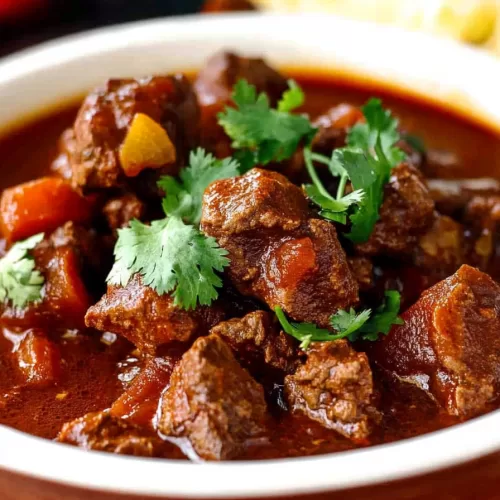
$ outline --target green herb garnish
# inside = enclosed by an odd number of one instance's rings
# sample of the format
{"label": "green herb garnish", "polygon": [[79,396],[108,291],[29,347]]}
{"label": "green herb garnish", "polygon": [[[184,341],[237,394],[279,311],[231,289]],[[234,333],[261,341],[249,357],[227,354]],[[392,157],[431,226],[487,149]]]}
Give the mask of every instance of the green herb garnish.
{"label": "green herb garnish", "polygon": [[360,340],[376,341],[381,334],[387,335],[393,325],[403,324],[403,320],[398,316],[400,307],[400,296],[399,292],[392,290],[385,293],[386,299],[384,304],[379,307],[373,315],[370,308],[357,313],[352,308],[348,311],[341,310],[331,316],[330,323],[334,331],[323,329],[312,323],[300,323],[290,322],[280,307],[275,308],[276,315],[284,331],[301,342],[300,347],[305,350],[309,347],[312,342],[319,342],[332,341],[347,338],[351,341]]}
{"label": "green herb garnish", "polygon": [[289,90],[285,92],[276,109],[271,108],[269,98],[265,93],[257,94],[256,87],[250,84],[245,80],[239,80],[234,87],[233,100],[236,108],[227,107],[218,117],[219,123],[232,140],[232,147],[236,149],[235,158],[241,163],[241,174],[258,165],[266,165],[272,162],[279,162],[289,158],[293,155],[302,141],[308,145],[317,131],[307,117],[290,113],[304,102],[304,93],[294,81],[289,81]]}
{"label": "green herb garnish", "polygon": [[214,181],[239,175],[239,163],[230,157],[220,161],[200,147],[195,151],[191,152],[189,166],[182,169],[179,175],[179,180],[171,176],[163,176],[158,183],[166,194],[163,200],[163,209],[168,216],[179,216],[188,224],[199,225],[201,217],[203,192]]}
{"label": "green herb garnish", "polygon": [[42,299],[41,292],[44,281],[44,278],[39,271],[35,269],[35,263],[30,253],[38,243],[42,241],[44,234],[39,233],[23,241],[15,243],[7,253],[0,260],[0,300],[10,302],[15,308],[21,308],[30,303],[36,302]]}
{"label": "green herb garnish", "polygon": [[166,193],[162,204],[167,218],[153,221],[150,226],[134,219],[128,228],[118,230],[118,240],[115,247],[115,263],[107,279],[110,284],[125,286],[134,274],[139,274],[144,284],[152,288],[159,294],[172,293],[175,305],[188,310],[200,305],[208,305],[218,297],[217,288],[222,286],[222,281],[219,275],[229,263],[226,250],[220,248],[214,238],[203,235],[198,229],[201,216],[202,196],[207,186],[215,180],[238,175],[238,163],[232,159],[218,160],[200,148],[190,155],[190,165],[180,172],[180,181],[170,176],[163,177],[158,183]]}

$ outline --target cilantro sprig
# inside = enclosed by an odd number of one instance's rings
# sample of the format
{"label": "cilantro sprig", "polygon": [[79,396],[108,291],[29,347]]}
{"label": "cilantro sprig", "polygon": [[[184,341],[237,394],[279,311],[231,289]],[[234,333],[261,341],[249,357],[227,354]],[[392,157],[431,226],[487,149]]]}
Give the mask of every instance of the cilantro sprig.
{"label": "cilantro sprig", "polygon": [[219,275],[229,263],[226,250],[219,247],[215,239],[202,234],[197,227],[201,216],[202,195],[206,187],[214,180],[237,174],[237,163],[231,160],[220,161],[200,149],[191,155],[190,165],[181,171],[179,180],[169,177],[165,177],[159,181],[160,187],[166,191],[163,206],[166,217],[152,222],[148,225],[136,220],[131,221],[129,227],[118,230],[118,239],[114,250],[115,262],[107,280],[111,284],[125,286],[136,273],[142,276],[143,283],[153,289],[159,294],[172,293],[175,305],[188,310],[200,305],[210,305],[218,296],[217,288],[222,287],[222,281]]}
{"label": "cilantro sprig", "polygon": [[166,194],[162,202],[164,211],[167,215],[180,217],[187,223],[198,225],[201,218],[203,192],[214,181],[239,175],[239,163],[230,157],[220,161],[200,147],[190,154],[189,166],[180,171],[179,180],[171,176],[163,176],[157,184]]}
{"label": "cilantro sprig", "polygon": [[[313,152],[307,147],[304,152],[305,164],[314,185],[305,185],[306,194],[320,209],[320,215],[330,220],[346,224],[348,214],[351,224],[351,231],[345,236],[355,243],[362,243],[368,240],[378,219],[384,196],[384,187],[389,181],[392,169],[405,159],[405,153],[396,146],[401,137],[397,129],[398,122],[389,111],[383,108],[380,99],[371,99],[362,109],[366,122],[353,125],[347,136],[347,147],[335,149],[330,158]],[[340,178],[335,199],[322,186],[314,168],[313,162],[319,162],[327,165],[332,176]],[[349,195],[344,195],[347,181],[350,181],[353,190]]]}
{"label": "cilantro sprig", "polygon": [[235,157],[240,163],[243,174],[256,165],[266,165],[272,162],[279,162],[289,158],[295,153],[300,143],[309,144],[317,131],[306,116],[299,115],[290,113],[304,103],[304,93],[294,81],[289,81],[289,89],[283,95],[276,109],[271,108],[269,97],[264,93],[258,94],[255,86],[242,79],[236,83],[232,97],[236,108],[228,107],[218,115],[218,121],[232,141],[232,146],[235,150]]}
{"label": "cilantro sprig", "polygon": [[35,269],[35,262],[30,253],[38,243],[42,241],[44,234],[40,233],[25,240],[15,243],[0,261],[0,300],[10,302],[15,308],[21,308],[25,306],[29,303],[37,302],[42,299],[41,293],[44,282],[44,278],[39,271]]}
{"label": "cilantro sprig", "polygon": [[275,307],[275,313],[284,331],[301,342],[300,349],[307,350],[312,342],[321,342],[332,341],[347,338],[351,341],[362,340],[376,341],[382,335],[387,335],[393,325],[403,325],[403,320],[398,316],[400,308],[400,293],[394,290],[385,292],[385,302],[372,314],[372,309],[366,309],[358,313],[352,308],[348,311],[341,310],[331,316],[330,321],[333,331],[321,328],[312,323],[302,323],[290,322],[280,307]]}

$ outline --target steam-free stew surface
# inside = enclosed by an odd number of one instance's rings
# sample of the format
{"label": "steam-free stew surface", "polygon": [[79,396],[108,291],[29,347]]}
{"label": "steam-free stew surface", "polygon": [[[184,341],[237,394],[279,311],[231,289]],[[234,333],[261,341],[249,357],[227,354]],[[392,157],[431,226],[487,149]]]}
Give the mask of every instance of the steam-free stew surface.
{"label": "steam-free stew surface", "polygon": [[[49,329],[49,337],[59,348],[62,361],[62,375],[55,385],[44,388],[22,386],[18,379],[13,351],[21,335],[5,326],[0,342],[0,423],[39,436],[54,439],[64,423],[88,413],[109,408],[129,385],[131,380],[144,366],[133,345],[123,338],[114,338],[111,344],[102,341],[99,332],[81,334],[75,329],[63,331],[59,328]],[[450,168],[440,170],[440,177],[500,177],[500,141],[495,134],[428,105],[388,93],[378,88],[363,88],[326,78],[317,78],[311,75],[295,75],[306,94],[306,104],[303,109],[315,117],[330,107],[343,102],[360,105],[375,94],[401,119],[402,128],[421,137],[428,149],[443,151]],[[4,136],[0,141],[0,156],[2,163],[1,189],[48,174],[50,164],[56,156],[58,139],[64,129],[72,125],[77,111],[76,105],[59,111]],[[375,377],[383,420],[365,444],[375,444],[417,435],[457,423],[460,419],[441,411],[422,393],[409,386],[387,384],[375,371]],[[269,441],[265,447],[261,443],[251,446],[238,458],[259,458],[297,456],[340,451],[357,446],[351,441],[303,416],[282,412],[274,416]],[[158,403],[156,398],[137,420],[149,425]]]}

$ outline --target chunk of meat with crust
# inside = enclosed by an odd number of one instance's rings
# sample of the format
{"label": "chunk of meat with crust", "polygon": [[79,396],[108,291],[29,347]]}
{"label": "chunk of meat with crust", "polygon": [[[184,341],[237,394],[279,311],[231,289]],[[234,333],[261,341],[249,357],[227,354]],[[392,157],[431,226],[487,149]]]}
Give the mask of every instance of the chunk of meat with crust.
{"label": "chunk of meat with crust", "polygon": [[134,219],[141,220],[146,212],[146,204],[138,198],[134,193],[128,193],[110,200],[103,206],[103,213],[111,230],[115,230],[129,226],[130,221]]}
{"label": "chunk of meat with crust", "polygon": [[88,414],[65,424],[57,437],[58,442],[77,446],[87,450],[101,451],[119,454],[146,457],[183,458],[183,454],[173,444],[165,442],[146,429],[132,425],[124,420],[113,417],[106,411]]}
{"label": "chunk of meat with crust", "polygon": [[372,405],[374,391],[372,373],[365,353],[357,353],[345,339],[333,342],[313,343],[307,353],[307,362],[293,374],[285,377],[285,395],[292,411],[304,414],[328,428],[336,431],[348,438],[360,443],[365,441],[371,432],[372,420],[377,414]]}
{"label": "chunk of meat with crust", "polygon": [[316,152],[330,156],[333,149],[345,146],[347,134],[350,128],[360,121],[364,119],[362,111],[357,107],[344,103],[342,103],[331,108],[325,113],[319,116],[314,122],[313,125],[319,129],[313,141],[312,147]]}
{"label": "chunk of meat with crust", "polygon": [[407,164],[401,164],[393,169],[389,183],[385,187],[384,201],[380,210],[380,218],[367,242],[356,246],[359,253],[366,255],[374,255],[383,254],[390,255],[407,254],[412,252],[417,240],[418,236],[431,226],[434,220],[434,204],[424,180],[420,173],[413,167]]}
{"label": "chunk of meat with crust", "polygon": [[471,179],[429,179],[427,182],[431,196],[435,202],[437,210],[441,213],[449,216],[460,215],[466,207],[474,198],[479,197],[500,196],[500,181],[490,178]]}
{"label": "chunk of meat with crust", "polygon": [[427,232],[419,237],[417,245],[414,250],[414,255],[413,259],[416,266],[424,270],[426,274],[430,275],[437,281],[446,278],[455,272],[464,262],[464,227],[459,223],[449,217],[444,215],[436,214],[434,222]]}
{"label": "chunk of meat with crust", "polygon": [[491,271],[498,280],[498,260],[500,237],[499,239],[500,212],[500,196],[489,195],[491,196],[476,196],[470,200],[466,207],[464,217],[464,221],[468,229],[467,234],[468,252],[467,256],[468,262],[476,266],[485,271]]}
{"label": "chunk of meat with crust", "polygon": [[202,107],[216,103],[222,105],[230,103],[234,85],[241,79],[247,80],[250,84],[254,85],[259,93],[264,92],[268,95],[272,104],[276,104],[288,87],[287,79],[277,71],[271,67],[262,58],[245,58],[231,52],[219,52],[209,59],[206,65],[200,72],[195,83],[195,89]]}
{"label": "chunk of meat with crust", "polygon": [[374,279],[374,267],[372,262],[369,258],[358,256],[354,256],[352,257],[348,257],[348,261],[349,265],[358,284],[360,291],[365,291],[369,290],[373,288],[375,284]]}
{"label": "chunk of meat with crust", "polygon": [[[88,95],[80,109],[73,128],[74,138],[66,132],[62,153],[67,155],[72,170],[71,179],[73,186],[86,190],[91,189],[119,187],[127,184],[127,179],[120,163],[119,150],[134,117],[138,113],[145,114],[163,127],[176,148],[178,162],[154,171],[151,181],[157,180],[159,176],[166,173],[175,174],[179,166],[183,164],[189,150],[197,144],[199,135],[199,107],[190,83],[184,76],[159,76],[136,79],[109,80],[103,87],[98,88]],[[65,168],[53,168],[67,178],[69,173],[60,157],[57,161]],[[129,184],[136,188],[141,177],[149,177],[147,171]]]}
{"label": "chunk of meat with crust", "polygon": [[222,311],[216,306],[207,307],[201,306],[193,311],[186,311],[174,305],[174,300],[169,294],[159,295],[150,287],[143,285],[140,275],[135,275],[125,287],[109,285],[107,292],[98,303],[89,308],[85,317],[86,326],[103,331],[109,331],[124,337],[133,343],[141,350],[154,353],[159,346],[173,342],[188,342],[194,337],[208,332],[210,328],[222,320],[224,316]]}
{"label": "chunk of meat with crust", "polygon": [[221,337],[233,350],[239,361],[247,366],[253,374],[256,368],[261,370],[263,364],[290,374],[296,369],[299,362],[299,355],[296,343],[293,338],[278,329],[270,313],[263,311],[255,311],[241,318],[237,318],[222,322],[211,329],[210,333]]}
{"label": "chunk of meat with crust", "polygon": [[415,304],[401,315],[406,324],[393,327],[389,335],[374,343],[370,352],[371,358],[386,371],[403,381],[411,383],[425,391],[450,414],[462,417],[469,417],[484,411],[488,403],[500,393],[500,286],[487,275],[465,264],[453,275],[427,290]]}
{"label": "chunk of meat with crust", "polygon": [[205,233],[216,238],[220,246],[228,250],[230,260],[229,275],[239,292],[263,300],[271,308],[280,307],[295,320],[313,322],[325,327],[329,325],[329,317],[337,311],[356,304],[358,300],[358,285],[348,265],[346,255],[338,240],[335,227],[327,221],[312,218],[307,200],[301,190],[282,175],[275,172],[254,169],[243,176],[215,182],[209,186],[204,195],[201,227]]}
{"label": "chunk of meat with crust", "polygon": [[162,397],[158,428],[165,436],[187,437],[196,453],[204,460],[226,460],[237,457],[243,450],[247,441],[263,436],[266,429],[267,411],[263,389],[236,360],[229,347],[219,336],[212,335],[197,339],[191,348],[184,355],[172,374],[170,386]]}

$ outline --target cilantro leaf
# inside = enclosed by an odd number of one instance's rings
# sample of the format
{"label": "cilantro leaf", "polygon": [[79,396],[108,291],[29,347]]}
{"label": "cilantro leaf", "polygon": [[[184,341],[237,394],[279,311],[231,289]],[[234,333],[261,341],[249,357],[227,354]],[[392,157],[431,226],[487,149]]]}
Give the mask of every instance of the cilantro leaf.
{"label": "cilantro leaf", "polygon": [[378,140],[375,149],[376,155],[372,155],[363,150],[356,148],[344,148],[335,151],[334,156],[336,160],[348,174],[354,189],[363,191],[364,195],[355,212],[350,217],[352,225],[351,230],[347,237],[355,243],[362,243],[368,240],[379,217],[379,213],[384,197],[384,186],[390,180],[391,166],[383,151],[380,140]]}
{"label": "cilantro leaf", "polygon": [[387,335],[393,325],[400,325],[404,323],[398,316],[400,308],[400,293],[391,289],[385,293],[386,299],[373,316],[371,309],[366,309],[357,314],[352,307],[349,311],[341,310],[331,316],[330,323],[335,332],[326,329],[318,328],[314,323],[300,323],[290,322],[280,307],[275,307],[275,313],[284,331],[301,342],[300,347],[306,351],[312,342],[320,342],[333,341],[346,338],[353,342],[360,339],[373,341],[378,339],[380,334]]}
{"label": "cilantro leaf", "polygon": [[[346,224],[347,220],[347,212],[350,207],[361,203],[364,198],[365,193],[362,189],[354,191],[345,196],[344,194],[348,173],[342,166],[333,155],[330,160],[326,157],[313,153],[308,146],[304,151],[304,157],[306,168],[313,182],[313,185],[308,184],[303,187],[305,192],[311,201],[320,208],[320,215],[326,219],[341,223]],[[316,172],[313,162],[313,160],[319,161],[329,165],[335,161],[335,166],[330,168],[335,172],[336,176],[340,176],[340,180],[336,198],[329,193],[323,185]]]}
{"label": "cilantro leaf", "polygon": [[284,95],[277,110],[271,108],[268,96],[264,93],[257,95],[256,87],[250,84],[245,80],[239,80],[234,87],[233,100],[237,109],[228,107],[218,115],[218,121],[232,141],[232,147],[239,150],[235,155],[241,165],[243,173],[258,164],[265,165],[271,162],[279,162],[291,157],[295,152],[302,140],[308,145],[317,131],[305,116],[291,114],[289,111],[304,101],[303,93],[296,83],[289,83],[290,88]]}
{"label": "cilantro leaf", "polygon": [[35,263],[29,253],[44,237],[44,233],[39,233],[23,241],[15,243],[12,247],[0,261],[0,301],[10,301],[14,307],[21,308],[31,302],[36,302],[41,300],[41,290],[44,282],[44,278],[39,271],[35,269]]}
{"label": "cilantro leaf", "polygon": [[330,318],[330,323],[335,330],[345,337],[348,337],[360,329],[369,319],[371,315],[371,310],[369,309],[364,310],[358,314],[357,314],[352,307],[349,311],[340,310]]}
{"label": "cilantro leaf", "polygon": [[305,96],[303,92],[297,83],[293,80],[288,80],[289,89],[285,91],[281,99],[278,103],[278,111],[287,113],[292,111],[297,108],[303,105],[305,101]]}
{"label": "cilantro leaf", "polygon": [[129,227],[118,231],[119,235],[115,250],[115,263],[107,279],[110,284],[125,286],[134,274],[141,274],[144,284],[151,287],[160,295],[171,292],[174,299],[174,304],[189,310],[196,307],[197,303],[208,306],[217,296],[216,288],[222,286],[222,279],[215,273],[222,271],[229,263],[226,251],[218,246],[214,238],[206,237],[192,226],[185,224],[179,216],[175,215],[161,220],[153,221],[150,225],[146,225],[137,220],[133,220]]}
{"label": "cilantro leaf", "polygon": [[180,181],[171,176],[163,176],[158,183],[159,187],[165,191],[166,195],[163,200],[163,209],[167,215],[180,217],[186,222],[197,226],[201,218],[203,192],[214,181],[239,175],[239,163],[230,157],[223,160],[217,159],[211,154],[200,148],[190,153],[189,166],[182,169],[179,175]]}
{"label": "cilantro leaf", "polygon": [[[398,316],[400,309],[401,296],[399,292],[394,290],[389,290],[385,292],[385,302],[377,309],[375,314],[360,328],[359,333],[363,339],[373,341],[377,340],[380,334],[386,335],[390,332],[392,325],[400,325],[404,324],[403,319]],[[355,340],[355,338],[351,338],[351,340]]]}
{"label": "cilantro leaf", "polygon": [[383,107],[380,99],[372,98],[361,108],[367,122],[354,125],[349,132],[347,138],[347,146],[359,148],[367,152],[374,150],[376,143],[380,140],[382,149],[391,166],[394,167],[403,161],[406,157],[405,153],[399,148],[395,146],[401,138],[398,129],[398,120],[392,116],[391,111]]}

